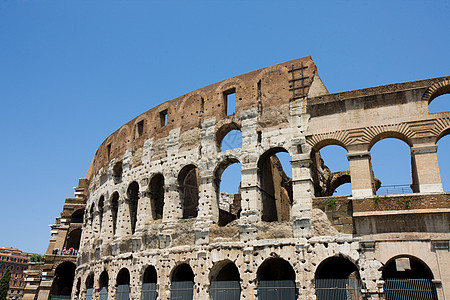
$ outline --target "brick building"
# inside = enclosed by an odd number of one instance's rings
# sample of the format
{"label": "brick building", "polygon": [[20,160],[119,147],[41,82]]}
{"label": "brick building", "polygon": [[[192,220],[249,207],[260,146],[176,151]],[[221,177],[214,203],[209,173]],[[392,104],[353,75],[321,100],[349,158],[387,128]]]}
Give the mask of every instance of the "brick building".
{"label": "brick building", "polygon": [[20,249],[12,248],[0,248],[0,276],[4,276],[3,275],[8,267],[11,271],[11,276],[8,294],[8,299],[23,299],[23,291],[25,284],[25,276],[24,272],[27,268],[30,260],[31,255],[27,253],[23,253]]}

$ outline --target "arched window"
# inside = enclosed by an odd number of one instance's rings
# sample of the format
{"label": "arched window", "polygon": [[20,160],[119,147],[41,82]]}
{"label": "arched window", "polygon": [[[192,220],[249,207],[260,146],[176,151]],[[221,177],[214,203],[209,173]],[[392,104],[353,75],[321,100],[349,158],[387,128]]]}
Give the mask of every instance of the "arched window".
{"label": "arched window", "polygon": [[107,300],[108,296],[108,291],[109,279],[107,271],[105,270],[100,274],[99,283],[100,290],[99,295],[99,300]]}
{"label": "arched window", "polygon": [[230,122],[221,126],[216,133],[216,139],[218,151],[224,151],[238,148],[242,148],[242,134],[240,126],[234,122]]}
{"label": "arched window", "polygon": [[279,258],[270,258],[263,262],[257,271],[258,289],[258,299],[263,300],[282,299],[284,300],[297,299],[297,295],[295,283],[295,272],[291,265],[286,260]]}
{"label": "arched window", "polygon": [[274,148],[265,152],[260,158],[258,162],[258,176],[261,193],[262,209],[262,221],[286,221],[290,220],[290,211],[293,199],[292,188],[292,169],[290,163],[291,158],[287,151],[281,148]]}
{"label": "arched window", "polygon": [[239,271],[234,263],[230,261],[226,260],[215,264],[210,273],[210,295],[213,300],[239,300],[241,292],[240,281],[241,281]]}
{"label": "arched window", "polygon": [[151,205],[152,209],[152,215],[154,220],[161,219],[162,219],[163,215],[164,201],[164,178],[162,174],[155,174],[157,175],[153,176],[150,182]]}
{"label": "arched window", "polygon": [[141,296],[141,300],[156,300],[158,295],[157,290],[157,274],[156,269],[152,266],[148,266],[145,271],[143,277],[142,289]]}
{"label": "arched window", "polygon": [[317,151],[315,150],[311,151],[312,169],[315,192],[315,196],[320,197],[327,196],[348,195],[352,195],[351,184],[350,169],[348,160],[346,156],[348,151],[343,147],[339,145],[332,144],[324,147]]}
{"label": "arched window", "polygon": [[118,206],[119,196],[118,192],[114,192],[111,198],[111,206],[110,204],[112,223],[112,235],[114,236],[116,234],[117,224]]}
{"label": "arched window", "polygon": [[402,299],[423,299],[438,300],[435,287],[432,281],[433,275],[428,266],[419,260],[413,257],[404,256],[400,256],[389,261],[384,267],[382,272],[382,276],[385,283],[384,288],[386,300]]}
{"label": "arched window", "polygon": [[193,299],[194,275],[193,271],[189,265],[185,263],[179,265],[174,269],[171,280],[171,286],[170,299],[183,299],[187,300],[189,299]]}
{"label": "arched window", "polygon": [[62,263],[56,268],[51,290],[51,297],[57,298],[60,297],[60,298],[69,297],[70,299],[72,289],[75,272],[76,267],[74,263],[69,262]]}
{"label": "arched window", "polygon": [[129,300],[130,286],[130,275],[128,269],[124,268],[122,268],[119,272],[117,276],[117,295],[116,300]]}
{"label": "arched window", "polygon": [[137,216],[138,205],[139,195],[139,186],[137,182],[133,181],[129,186],[127,192],[129,207],[130,220],[131,234],[134,234],[136,228]]}
{"label": "arched window", "polygon": [[317,300],[338,299],[360,299],[360,291],[361,287],[358,270],[354,264],[344,257],[330,257],[322,262],[317,268],[315,275],[315,284]]}
{"label": "arched window", "polygon": [[219,219],[218,226],[224,226],[234,220],[239,218],[241,207],[241,196],[240,192],[241,182],[241,164],[237,159],[229,158],[227,160],[222,162],[217,168],[215,174],[215,182],[219,212]]}
{"label": "arched window", "polygon": [[91,300],[93,295],[94,278],[94,274],[92,273],[87,277],[86,282],[86,296],[85,300]]}
{"label": "arched window", "polygon": [[99,212],[99,233],[101,234],[102,225],[104,209],[104,196],[102,195],[99,200],[98,208]]}
{"label": "arched window", "polygon": [[198,170],[196,166],[192,165],[187,165],[181,170],[179,174],[178,179],[180,194],[180,198],[183,211],[182,219],[196,218],[198,214],[199,187],[198,176]]}
{"label": "arched window", "polygon": [[410,146],[399,138],[388,138],[390,137],[377,141],[370,150],[372,166],[374,176],[380,180],[381,187],[377,191],[377,195],[396,194],[402,194],[416,192],[418,191],[418,186],[413,181],[411,166],[412,164]]}

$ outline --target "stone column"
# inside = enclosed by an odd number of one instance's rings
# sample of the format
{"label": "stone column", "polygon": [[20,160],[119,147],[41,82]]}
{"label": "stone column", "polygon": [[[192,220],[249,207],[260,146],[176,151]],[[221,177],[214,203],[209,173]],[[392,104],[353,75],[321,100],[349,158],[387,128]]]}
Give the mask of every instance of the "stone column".
{"label": "stone column", "polygon": [[350,166],[351,181],[352,189],[352,196],[358,198],[369,197],[373,196],[374,192],[373,181],[373,173],[371,163],[371,159],[370,152],[367,151],[363,152],[351,152],[347,154]]}
{"label": "stone column", "polygon": [[261,197],[261,190],[258,181],[258,173],[257,162],[252,163],[241,164],[242,168],[241,193],[241,209],[239,230],[241,240],[246,241],[252,240],[256,238],[256,223],[260,221],[262,208]]}
{"label": "stone column", "polygon": [[145,230],[145,224],[147,224],[152,221],[152,217],[151,200],[150,194],[148,191],[147,191],[140,192],[138,203],[137,214],[136,228],[135,232],[141,232]]}
{"label": "stone column", "polygon": [[195,229],[195,244],[205,244],[209,243],[209,228],[211,224],[215,222],[217,223],[219,219],[219,211],[217,195],[216,189],[214,181],[214,177],[211,170],[206,172],[200,172],[199,185],[199,208],[198,215],[196,220]]}
{"label": "stone column", "polygon": [[113,228],[112,219],[111,207],[109,203],[110,202],[108,202],[104,204],[103,214],[101,227],[100,238],[101,238],[103,243],[106,244],[110,243],[113,237],[113,231],[112,233]]}
{"label": "stone column", "polygon": [[430,145],[428,146],[421,146],[411,147],[411,159],[413,175],[413,187],[412,185],[413,192],[429,193],[430,192],[441,192],[443,191],[439,168],[437,157],[437,145]]}
{"label": "stone column", "polygon": [[100,223],[99,211],[97,210],[96,209],[93,213],[92,220],[92,236],[95,240],[96,239],[99,237],[100,231],[99,229]]}
{"label": "stone column", "polygon": [[309,236],[310,232],[312,201],[314,190],[310,167],[312,162],[311,161],[309,152],[304,154],[298,154],[293,156],[291,164],[292,164],[292,177],[293,199],[293,203],[291,211],[291,220],[293,220],[294,234],[295,237],[305,237]]}
{"label": "stone column", "polygon": [[162,224],[162,229],[159,235],[160,247],[165,248],[170,246],[171,239],[171,235],[175,226],[177,222],[182,216],[182,209],[180,199],[180,195],[177,180],[175,176],[170,176],[165,184],[165,200],[163,213]]}
{"label": "stone column", "polygon": [[122,238],[131,234],[130,212],[129,209],[129,200],[124,196],[122,194],[119,198],[118,205],[117,222],[116,231],[114,239],[118,239]]}

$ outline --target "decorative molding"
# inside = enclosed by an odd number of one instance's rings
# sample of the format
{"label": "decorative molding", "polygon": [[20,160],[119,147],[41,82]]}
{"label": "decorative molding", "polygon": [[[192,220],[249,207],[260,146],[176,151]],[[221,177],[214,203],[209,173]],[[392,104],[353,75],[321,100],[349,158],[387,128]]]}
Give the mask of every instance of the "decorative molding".
{"label": "decorative molding", "polygon": [[427,89],[422,97],[423,102],[424,101],[428,101],[426,102],[429,103],[436,97],[442,94],[440,90],[447,88],[450,88],[450,80],[448,79],[437,82],[432,85]]}

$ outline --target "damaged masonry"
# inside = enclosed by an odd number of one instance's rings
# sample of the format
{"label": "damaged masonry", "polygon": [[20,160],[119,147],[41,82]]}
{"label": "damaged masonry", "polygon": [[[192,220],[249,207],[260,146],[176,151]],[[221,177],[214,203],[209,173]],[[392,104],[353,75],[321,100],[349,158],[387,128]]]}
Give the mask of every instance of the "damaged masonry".
{"label": "damaged masonry", "polygon": [[[52,235],[43,266],[29,269],[24,299],[338,299],[400,299],[402,294],[409,299],[450,299],[449,211],[450,193],[443,192],[436,152],[438,139],[450,132],[450,112],[430,114],[427,106],[434,98],[450,92],[450,76],[330,94],[322,83],[311,57],[305,57],[234,77],[189,93],[151,109],[122,126],[101,144],[86,175],[75,189],[75,198],[66,199],[63,211],[52,227]],[[408,194],[376,196],[381,184],[372,171],[370,148],[383,138],[397,138],[408,144],[411,150],[412,189]],[[320,155],[320,149],[329,145],[339,145],[346,150],[350,169],[332,173]],[[221,175],[233,164],[240,164],[241,180],[236,193],[222,192]],[[334,191],[344,183],[351,183],[351,196],[333,196]],[[286,172],[279,158],[280,153],[290,156],[291,173]],[[232,132],[237,133],[238,147],[223,141]]]}

